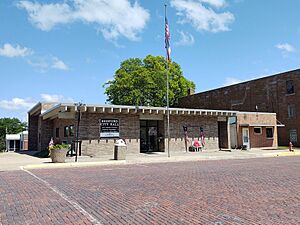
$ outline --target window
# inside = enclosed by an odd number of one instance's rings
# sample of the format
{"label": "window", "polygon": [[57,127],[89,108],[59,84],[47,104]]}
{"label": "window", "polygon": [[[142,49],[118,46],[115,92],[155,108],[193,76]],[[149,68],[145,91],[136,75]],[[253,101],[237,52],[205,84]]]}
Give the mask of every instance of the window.
{"label": "window", "polygon": [[66,126],[64,128],[64,137],[68,137],[69,132],[69,128],[70,127]]}
{"label": "window", "polygon": [[71,137],[74,136],[74,125],[70,125],[69,128],[69,134]]}
{"label": "window", "polygon": [[254,134],[258,135],[262,134],[262,130],[261,127],[254,127]]}
{"label": "window", "polygon": [[55,137],[59,138],[59,128],[56,128]]}
{"label": "window", "polygon": [[286,88],[287,94],[293,94],[294,92],[294,87],[293,80],[290,80],[286,81]]}
{"label": "window", "polygon": [[294,118],[296,115],[295,109],[295,105],[288,105],[288,118]]}
{"label": "window", "polygon": [[297,141],[297,130],[296,129],[293,129],[289,130],[289,138],[291,142],[296,143]]}
{"label": "window", "polygon": [[273,138],[273,128],[266,128],[266,137],[269,138]]}

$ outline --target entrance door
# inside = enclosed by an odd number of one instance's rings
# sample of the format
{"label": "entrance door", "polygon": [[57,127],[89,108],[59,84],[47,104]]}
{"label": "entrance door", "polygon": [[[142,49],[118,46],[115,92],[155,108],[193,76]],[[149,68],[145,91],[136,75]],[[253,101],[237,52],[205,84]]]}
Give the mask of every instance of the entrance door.
{"label": "entrance door", "polygon": [[247,146],[247,149],[251,148],[250,147],[249,132],[249,128],[242,128],[243,141],[243,145]]}
{"label": "entrance door", "polygon": [[158,121],[154,120],[140,120],[140,151],[143,152],[154,152],[159,151],[158,136]]}

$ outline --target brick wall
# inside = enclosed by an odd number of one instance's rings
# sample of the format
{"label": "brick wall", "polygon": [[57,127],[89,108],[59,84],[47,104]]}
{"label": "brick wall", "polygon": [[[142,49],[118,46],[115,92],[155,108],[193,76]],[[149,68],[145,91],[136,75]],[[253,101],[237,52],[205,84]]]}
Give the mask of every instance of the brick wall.
{"label": "brick wall", "polygon": [[34,151],[38,150],[38,125],[39,115],[35,116],[30,116],[29,114],[28,119],[28,138],[28,149],[30,150],[34,150]]}
{"label": "brick wall", "polygon": [[[254,125],[265,125],[263,126],[250,126],[249,129],[250,147],[253,148],[258,148],[263,147],[274,148],[274,149],[278,147],[278,141],[276,121],[276,116],[275,114],[249,113],[238,113],[237,118],[238,140],[238,144],[240,147],[243,143],[242,136],[242,128],[244,128],[248,126],[240,126],[243,125],[247,124]],[[266,129],[268,128],[273,128],[273,138],[267,138],[266,133]],[[262,132],[260,133],[262,134],[255,134],[254,132],[254,128],[256,127],[260,127]]]}
{"label": "brick wall", "polygon": [[38,128],[38,150],[42,151],[46,149],[47,149],[53,133],[53,121],[49,120],[43,120],[42,117],[39,117]]}
{"label": "brick wall", "polygon": [[[79,131],[79,139],[82,140],[82,154],[85,155],[95,156],[108,155],[113,155],[115,139],[107,138],[100,138],[99,121],[101,119],[119,119],[120,123],[120,138],[126,139],[128,154],[136,154],[140,153],[140,120],[139,115],[135,114],[95,113],[89,113],[87,112],[82,114]],[[183,126],[187,126],[189,131],[188,133],[190,141],[195,140],[199,140],[200,130],[200,125],[204,129],[206,136],[205,140],[206,142],[205,150],[218,149],[218,132],[217,117],[211,117],[191,116],[183,115],[170,115],[170,134],[171,138],[170,143],[170,151],[185,151],[185,144],[184,139]],[[54,119],[49,127],[53,127],[48,136],[48,138],[55,137],[56,128],[59,128],[60,132],[60,141],[70,141],[63,136],[63,132],[64,126],[73,125],[76,120],[68,119]],[[159,127],[165,140],[159,144],[162,149],[166,149],[167,145],[167,122],[166,117],[163,123],[159,123]],[[50,142],[47,139],[47,144]],[[46,122],[44,125],[48,125]]]}
{"label": "brick wall", "polygon": [[[188,116],[182,115],[171,115],[170,118],[170,151],[185,151],[185,144],[183,126],[187,126],[188,130],[188,135],[190,143],[189,142],[189,146],[192,140],[199,140],[200,132],[200,127],[203,127],[205,134],[205,143],[206,141],[205,150],[213,150],[218,149],[218,128],[217,117]],[[165,134],[167,134],[167,122],[165,119]],[[167,138],[165,141],[165,146],[167,146]]]}
{"label": "brick wall", "polygon": [[113,155],[114,145],[115,140],[110,138],[106,139],[100,138],[99,119],[119,119],[120,129],[120,138],[125,139],[127,146],[127,154],[135,153],[133,154],[139,153],[140,146],[139,137],[140,136],[139,129],[140,131],[139,117],[138,115],[124,114],[107,114],[87,113],[83,113],[81,118],[80,127],[79,134],[80,132],[79,139],[83,140],[82,145],[82,154],[87,155],[95,156],[106,155]]}
{"label": "brick wall", "polygon": [[[298,90],[300,90],[300,70],[296,70],[280,74],[246,82],[193,95],[181,98],[178,103],[178,107],[191,108],[218,109],[223,110],[255,111],[257,106],[259,112],[273,112],[277,113],[277,119],[286,126],[278,129],[279,143],[281,145],[287,145],[289,140],[289,129],[296,129],[298,133],[298,143],[294,144],[300,145],[300,94]],[[286,89],[286,80],[293,80],[295,93],[293,94],[287,94]],[[288,105],[291,104],[295,106],[296,116],[293,118],[288,118]]]}

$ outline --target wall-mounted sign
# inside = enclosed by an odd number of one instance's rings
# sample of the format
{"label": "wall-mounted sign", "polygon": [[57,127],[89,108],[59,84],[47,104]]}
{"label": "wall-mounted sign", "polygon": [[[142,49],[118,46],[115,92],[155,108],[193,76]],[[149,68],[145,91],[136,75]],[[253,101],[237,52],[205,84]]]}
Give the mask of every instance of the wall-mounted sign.
{"label": "wall-mounted sign", "polygon": [[120,136],[119,133],[119,119],[100,119],[100,138],[116,138]]}

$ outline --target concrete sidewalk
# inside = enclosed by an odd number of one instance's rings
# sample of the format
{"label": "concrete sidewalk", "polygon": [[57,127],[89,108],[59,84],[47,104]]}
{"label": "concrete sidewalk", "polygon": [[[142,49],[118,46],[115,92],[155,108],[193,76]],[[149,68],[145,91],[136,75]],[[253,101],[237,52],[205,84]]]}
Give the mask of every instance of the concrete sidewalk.
{"label": "concrete sidewalk", "polygon": [[66,163],[51,163],[51,158],[39,158],[25,154],[10,152],[0,154],[0,171],[15,170],[19,170],[22,168],[28,169],[43,168],[64,168],[71,167],[92,166],[109,165],[132,164],[160,163],[169,162],[191,161],[210,160],[242,159],[267,157],[288,156],[300,156],[300,151],[290,152],[287,150],[272,150],[253,149],[245,151],[238,150],[222,151],[217,150],[213,151],[191,152],[174,152],[170,151],[170,158],[165,152],[161,153],[143,154],[143,153],[136,155],[127,155],[125,160],[118,160],[120,161],[113,160],[113,156],[94,157],[96,158],[84,156],[78,157],[78,162],[75,162],[75,157],[67,157]]}

